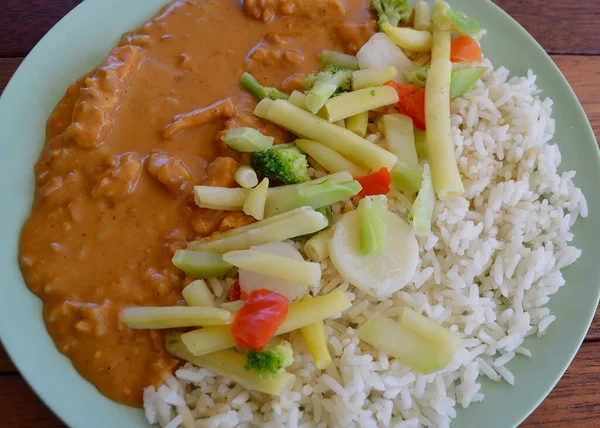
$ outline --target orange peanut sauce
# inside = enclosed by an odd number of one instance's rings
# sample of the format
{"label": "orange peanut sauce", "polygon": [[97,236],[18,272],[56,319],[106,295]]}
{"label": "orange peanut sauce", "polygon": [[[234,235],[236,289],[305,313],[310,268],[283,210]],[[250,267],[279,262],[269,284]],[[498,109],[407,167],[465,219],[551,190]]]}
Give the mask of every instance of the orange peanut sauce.
{"label": "orange peanut sauce", "polygon": [[218,137],[225,128],[251,126],[283,142],[291,140],[290,134],[252,115],[255,102],[239,85],[239,77],[247,70],[263,84],[289,90],[296,89],[303,75],[319,69],[318,55],[324,48],[353,53],[377,30],[368,10],[368,0],[246,0],[245,5],[236,0],[178,0],[166,6],[161,12],[139,29],[124,35],[120,43],[97,68],[70,86],[48,120],[46,142],[35,168],[37,186],[32,211],[21,233],[20,264],[26,283],[44,302],[44,321],[59,350],[70,358],[79,373],[112,400],[135,406],[141,405],[143,387],[158,383],[180,363],[164,351],[164,332],[127,329],[118,323],[118,311],[131,306],[164,306],[180,304],[185,275],[170,262],[176,249],[184,248],[188,241],[247,224],[252,220],[237,212],[220,212],[196,208],[190,193],[194,184],[236,187],[233,175],[245,158],[225,147]]}

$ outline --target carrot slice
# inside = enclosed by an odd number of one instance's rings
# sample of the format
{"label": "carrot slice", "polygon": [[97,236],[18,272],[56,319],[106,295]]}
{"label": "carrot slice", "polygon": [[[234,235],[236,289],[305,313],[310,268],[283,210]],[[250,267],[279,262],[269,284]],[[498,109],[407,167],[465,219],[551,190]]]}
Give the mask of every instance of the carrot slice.
{"label": "carrot slice", "polygon": [[399,101],[397,105],[398,110],[405,115],[413,119],[414,126],[422,130],[426,130],[425,111],[425,89],[411,84],[400,84],[394,81],[390,81],[385,84],[396,89],[399,97]]}
{"label": "carrot slice", "polygon": [[461,36],[452,40],[451,47],[451,56],[450,60],[453,62],[462,62],[466,61],[476,63],[481,62],[483,58],[481,48],[478,42],[473,38],[466,36]]}
{"label": "carrot slice", "polygon": [[390,187],[392,182],[391,174],[387,168],[384,167],[377,171],[362,177],[355,177],[355,180],[361,184],[363,190],[357,195],[361,197],[386,194],[390,191]]}

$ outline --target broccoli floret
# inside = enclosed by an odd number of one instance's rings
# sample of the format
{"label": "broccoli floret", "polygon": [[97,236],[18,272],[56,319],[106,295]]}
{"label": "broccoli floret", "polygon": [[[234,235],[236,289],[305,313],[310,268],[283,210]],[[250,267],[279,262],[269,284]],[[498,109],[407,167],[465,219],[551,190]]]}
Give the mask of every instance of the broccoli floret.
{"label": "broccoli floret", "polygon": [[309,179],[307,171],[307,159],[305,154],[293,144],[288,144],[284,145],[280,145],[264,151],[252,152],[252,166],[258,175],[262,177],[266,177],[272,180],[277,180],[287,184],[296,184],[305,182]]}
{"label": "broccoli floret", "polygon": [[328,65],[325,70],[316,74],[309,75],[303,80],[302,85],[308,90],[306,98],[306,107],[315,115],[333,95],[340,90],[349,90],[351,85],[352,70],[347,69],[331,65]]}
{"label": "broccoli floret", "polygon": [[282,341],[280,344],[273,347],[266,347],[259,351],[253,351],[251,350],[247,352],[247,363],[244,368],[247,370],[252,370],[256,371],[259,377],[263,379],[268,379],[279,376],[283,372],[285,368],[291,365],[294,361],[292,348],[290,343],[286,341]]}
{"label": "broccoli floret", "polygon": [[379,18],[378,22],[380,29],[384,22],[387,22],[394,26],[397,26],[399,22],[407,22],[412,14],[412,8],[407,0],[373,0],[371,3],[371,8],[376,11]]}
{"label": "broccoli floret", "polygon": [[334,65],[327,65],[323,71],[307,76],[302,82],[303,87],[307,89],[313,88],[316,83],[321,82],[328,81],[333,79],[337,82],[339,82],[338,87],[344,90],[349,90],[351,85],[352,70]]}
{"label": "broccoli floret", "polygon": [[245,72],[242,76],[240,80],[240,85],[245,89],[253,96],[259,101],[265,98],[268,98],[273,100],[282,99],[287,99],[290,97],[288,95],[283,93],[276,88],[266,87],[262,86],[251,74]]}

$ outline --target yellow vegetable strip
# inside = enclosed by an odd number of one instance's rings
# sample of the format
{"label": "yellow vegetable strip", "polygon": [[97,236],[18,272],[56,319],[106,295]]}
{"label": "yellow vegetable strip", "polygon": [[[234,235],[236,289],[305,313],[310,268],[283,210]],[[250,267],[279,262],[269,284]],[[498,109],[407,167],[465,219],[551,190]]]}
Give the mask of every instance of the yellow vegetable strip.
{"label": "yellow vegetable strip", "polygon": [[398,359],[404,364],[410,367],[418,373],[425,374],[433,373],[446,367],[452,360],[454,351],[441,346],[395,321],[379,313],[375,313],[359,328],[358,335],[360,340],[370,344],[376,348],[389,354]]}
{"label": "yellow vegetable strip", "polygon": [[368,112],[363,112],[356,115],[349,117],[346,121],[346,128],[361,137],[363,137],[366,135],[368,126]]}
{"label": "yellow vegetable strip", "polygon": [[253,168],[247,165],[241,165],[236,171],[234,175],[235,180],[241,187],[246,188],[254,188],[258,183],[258,178],[256,173]]}
{"label": "yellow vegetable strip", "polygon": [[130,328],[137,329],[161,329],[182,327],[205,326],[215,326],[231,324],[232,317],[230,312],[214,307],[195,307],[177,306],[175,307],[133,307],[122,310],[119,315],[119,319],[122,324]]}
{"label": "yellow vegetable strip", "polygon": [[[450,35],[448,31],[441,30],[434,24],[434,46],[432,52],[432,64],[428,74],[426,85],[426,117],[427,129],[426,134],[428,154],[430,163],[433,183],[440,200],[448,200],[460,195],[465,191],[458,169],[455,152],[455,147],[451,133],[450,110],[450,85],[452,69],[452,64],[449,59],[450,51]],[[436,2],[435,7],[444,2]]]}
{"label": "yellow vegetable strip", "polygon": [[386,22],[382,24],[382,28],[384,31],[395,44],[404,49],[416,52],[427,52],[431,50],[432,46],[432,36],[430,32],[425,30],[417,30],[407,27],[396,27],[389,23]]}
{"label": "yellow vegetable strip", "polygon": [[[306,346],[314,362],[317,369],[322,370],[326,369],[331,364],[332,360],[327,344],[327,338],[323,321],[319,321],[301,328],[300,332],[304,340]],[[307,295],[301,300],[308,301],[312,300],[311,295]]]}
{"label": "yellow vegetable strip", "polygon": [[427,141],[428,155],[432,172],[432,178],[439,200],[448,200],[460,195],[465,191],[458,169],[455,152],[455,148],[451,132],[450,113],[450,78],[452,70],[452,64],[449,60],[439,59],[433,63],[429,71],[426,86],[426,105]]}
{"label": "yellow vegetable strip", "polygon": [[310,140],[302,139],[295,140],[296,145],[316,161],[328,171],[334,173],[344,171],[348,171],[353,177],[367,175],[369,171],[365,168],[357,165],[347,159],[334,150],[322,144]]}
{"label": "yellow vegetable strip", "polygon": [[289,98],[288,101],[294,105],[304,110],[309,111],[306,107],[306,95],[303,93],[299,91],[296,90],[291,93]]}
{"label": "yellow vegetable strip", "polygon": [[348,92],[328,100],[323,108],[323,116],[331,122],[335,122],[355,115],[363,112],[398,103],[399,99],[397,91],[393,88],[389,86],[378,86],[357,90],[352,92]]}
{"label": "yellow vegetable strip", "polygon": [[265,207],[269,185],[269,178],[264,178],[259,185],[250,191],[246,200],[243,206],[243,212],[247,215],[251,216],[258,220],[263,220],[264,218]]}
{"label": "yellow vegetable strip", "polygon": [[237,250],[249,249],[250,247],[272,242],[280,242],[295,237],[316,232],[326,227],[329,223],[326,217],[309,207],[302,207],[228,232],[222,233],[216,236],[193,241],[188,244],[188,250],[218,253],[224,253]]}
{"label": "yellow vegetable strip", "polygon": [[213,294],[209,289],[204,280],[200,279],[191,283],[184,288],[182,292],[183,297],[189,306],[208,306],[215,307],[215,298]]}
{"label": "yellow vegetable strip", "polygon": [[417,30],[425,30],[430,31],[432,30],[431,11],[429,4],[426,0],[419,0],[416,5],[414,11],[415,9],[414,23],[413,27]]}
{"label": "yellow vegetable strip", "polygon": [[193,356],[181,341],[181,335],[178,333],[170,333],[165,340],[166,349],[171,354],[179,358],[209,370],[236,382],[245,388],[254,390],[272,395],[279,396],[292,389],[295,383],[295,375],[287,372],[284,372],[277,376],[269,379],[261,379],[256,372],[245,369],[246,361],[245,356],[233,350],[223,350],[201,356]]}
{"label": "yellow vegetable strip", "polygon": [[[288,310],[288,314],[285,320],[276,331],[275,335],[281,335],[325,319],[344,311],[351,307],[351,304],[342,291],[335,291],[325,295],[319,296],[309,301],[302,301],[290,304]],[[236,345],[235,340],[231,334],[231,328],[219,326],[217,327],[208,327],[184,333],[181,338],[192,354],[197,355],[202,355],[219,350],[229,348]]]}
{"label": "yellow vegetable strip", "polygon": [[[437,25],[433,25],[433,37],[431,53],[431,61],[432,63],[440,59],[450,59],[451,39],[451,32],[447,29],[440,29]],[[443,11],[450,6],[444,1],[440,0],[436,0],[434,6],[434,13],[443,15]]]}
{"label": "yellow vegetable strip", "polygon": [[304,249],[307,256],[313,261],[319,263],[328,257],[329,257],[329,243],[333,235],[333,229],[331,228],[312,236],[305,244]]}
{"label": "yellow vegetable strip", "polygon": [[268,116],[268,111],[270,107],[274,101],[268,98],[264,98],[257,104],[253,112],[254,114],[255,115],[259,117],[264,119],[268,119],[267,114]]}
{"label": "yellow vegetable strip", "polygon": [[302,137],[322,143],[337,151],[352,161],[362,164],[376,171],[382,167],[391,168],[397,160],[396,156],[360,137],[348,130],[337,126],[321,118],[299,108],[284,100],[277,100],[272,103],[268,113],[268,118],[274,123]]}
{"label": "yellow vegetable strip", "polygon": [[398,156],[398,161],[394,166],[391,172],[392,180],[394,187],[398,190],[414,193],[419,191],[421,179],[421,168],[419,164],[414,141],[413,120],[406,116],[398,114],[389,114],[383,116],[383,122],[385,129],[385,137],[388,150]]}
{"label": "yellow vegetable strip", "polygon": [[194,186],[194,197],[197,207],[217,210],[232,211],[238,211],[242,210],[243,205],[249,193],[249,189],[239,188],[227,188],[211,186]]}
{"label": "yellow vegetable strip", "polygon": [[[195,201],[198,207],[218,210],[233,211],[241,211],[252,189],[244,188],[228,188],[212,186],[194,186],[194,193]],[[328,179],[330,179],[337,183],[341,183],[353,180],[353,176],[347,171],[342,171],[311,181],[310,184],[317,184]],[[285,185],[267,189],[267,206],[270,199],[288,191],[291,185]]]}
{"label": "yellow vegetable strip", "polygon": [[225,302],[221,304],[221,309],[227,310],[233,314],[234,314],[243,306],[245,302],[242,300],[236,300],[238,301]]}
{"label": "yellow vegetable strip", "polygon": [[404,307],[401,315],[397,321],[403,326],[417,334],[421,335],[442,348],[447,350],[453,353],[457,351],[460,346],[461,342],[460,338],[445,328],[428,318],[407,307]]}
{"label": "yellow vegetable strip", "polygon": [[376,69],[367,69],[354,71],[352,74],[352,89],[355,90],[363,89],[369,87],[380,86],[393,79],[397,76],[398,72],[394,65]]}
{"label": "yellow vegetable strip", "polygon": [[321,277],[321,269],[320,264],[287,258],[273,254],[250,250],[243,250],[230,252],[223,255],[223,259],[228,263],[232,264],[238,268],[264,275],[311,286],[319,285]]}

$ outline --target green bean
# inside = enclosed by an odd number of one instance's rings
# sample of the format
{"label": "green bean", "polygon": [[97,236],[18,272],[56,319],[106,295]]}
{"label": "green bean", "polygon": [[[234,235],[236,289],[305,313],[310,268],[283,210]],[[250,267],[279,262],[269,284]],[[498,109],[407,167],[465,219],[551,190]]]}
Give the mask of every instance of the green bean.
{"label": "green bean", "polygon": [[396,156],[360,137],[348,130],[337,126],[321,118],[299,108],[284,100],[274,101],[269,109],[268,114],[269,120],[289,130],[299,136],[319,142],[330,147],[354,162],[368,167],[373,170],[377,170],[383,167],[391,168],[397,160]]}
{"label": "green bean", "polygon": [[396,68],[392,66],[375,69],[356,70],[352,74],[352,88],[355,90],[376,86],[380,86],[396,77],[398,73]]}
{"label": "green bean", "polygon": [[390,86],[380,86],[376,87],[362,89],[342,94],[327,101],[323,109],[323,116],[331,122],[335,122],[339,120],[347,118],[363,112],[373,110],[385,106],[396,104],[399,100],[398,94],[396,90]]}

